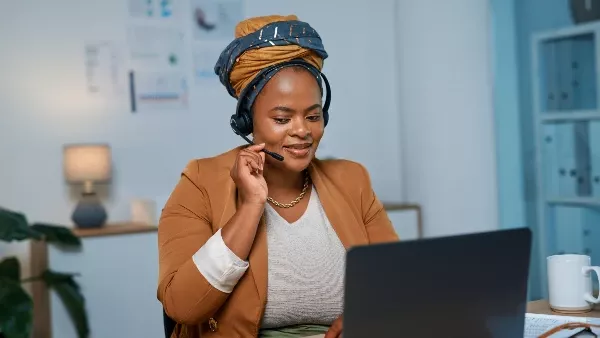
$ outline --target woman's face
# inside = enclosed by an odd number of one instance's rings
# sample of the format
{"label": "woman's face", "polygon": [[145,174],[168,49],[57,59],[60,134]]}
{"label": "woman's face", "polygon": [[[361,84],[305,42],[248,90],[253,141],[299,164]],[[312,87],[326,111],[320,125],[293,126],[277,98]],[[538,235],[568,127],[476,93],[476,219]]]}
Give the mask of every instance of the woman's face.
{"label": "woman's face", "polygon": [[276,167],[296,172],[306,169],[315,155],[318,146],[324,132],[324,122],[322,114],[321,94],[318,83],[314,76],[304,69],[288,67],[281,70],[269,80],[255,101],[253,107],[253,137],[256,144],[265,143],[265,149],[281,154],[284,158],[283,163],[266,155],[267,163]]}

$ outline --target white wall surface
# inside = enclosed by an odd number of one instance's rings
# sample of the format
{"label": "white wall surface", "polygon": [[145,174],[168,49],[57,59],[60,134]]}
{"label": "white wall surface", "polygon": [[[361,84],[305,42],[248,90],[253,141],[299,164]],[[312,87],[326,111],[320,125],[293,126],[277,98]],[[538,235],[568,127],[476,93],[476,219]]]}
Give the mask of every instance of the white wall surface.
{"label": "white wall surface", "polygon": [[402,119],[401,139],[405,195],[406,199],[422,205],[424,216],[424,236],[429,237],[498,229],[498,217],[494,131],[493,121],[490,24],[489,1],[473,0],[440,1],[436,0],[398,0],[397,5],[397,33],[399,94],[398,101]]}
{"label": "white wall surface", "polygon": [[[84,43],[88,41],[109,40],[123,46],[126,42],[127,1],[60,0],[56,1],[27,0],[5,3],[0,14],[0,41],[3,47],[0,65],[0,102],[2,106],[2,119],[0,123],[0,205],[25,212],[31,220],[68,224],[76,200],[63,180],[61,150],[63,143],[80,142],[109,142],[113,148],[114,177],[107,205],[110,222],[129,218],[129,199],[136,197],[148,197],[163,201],[171,191],[185,165],[190,159],[215,155],[243,143],[229,128],[228,120],[236,104],[216,78],[212,86],[192,87],[189,112],[167,111],[130,114],[127,92],[115,100],[92,98],[86,91],[84,59]],[[399,202],[402,196],[398,108],[395,99],[396,92],[393,0],[356,2],[351,6],[338,1],[323,2],[315,0],[291,3],[271,0],[246,2],[245,15],[296,14],[318,30],[330,55],[323,68],[332,85],[331,119],[323,143],[325,153],[360,161],[370,170],[376,191],[383,200]],[[17,244],[11,251],[26,256],[26,250]],[[187,60],[190,74],[192,70],[191,60]],[[191,24],[186,26],[189,40]],[[335,12],[336,24],[330,19]]]}

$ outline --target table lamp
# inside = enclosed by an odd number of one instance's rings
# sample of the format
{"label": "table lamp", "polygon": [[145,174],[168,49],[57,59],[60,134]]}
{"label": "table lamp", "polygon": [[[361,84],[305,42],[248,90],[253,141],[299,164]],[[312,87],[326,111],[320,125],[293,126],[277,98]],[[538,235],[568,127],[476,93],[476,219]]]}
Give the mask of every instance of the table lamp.
{"label": "table lamp", "polygon": [[64,175],[67,182],[73,184],[83,184],[83,190],[82,195],[76,206],[72,215],[72,220],[78,228],[95,228],[102,227],[105,223],[107,218],[107,214],[104,207],[101,203],[94,190],[94,184],[99,183],[106,183],[110,181],[111,177],[111,153],[110,146],[103,144],[70,144],[64,146],[63,156],[64,164]]}

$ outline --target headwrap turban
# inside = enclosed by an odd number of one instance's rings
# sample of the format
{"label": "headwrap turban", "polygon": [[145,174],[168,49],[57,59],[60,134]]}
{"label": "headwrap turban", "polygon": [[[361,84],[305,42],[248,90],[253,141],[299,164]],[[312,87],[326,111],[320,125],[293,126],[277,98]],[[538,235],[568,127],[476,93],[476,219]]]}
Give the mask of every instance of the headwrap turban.
{"label": "headwrap turban", "polygon": [[[238,98],[247,85],[264,69],[273,65],[297,59],[301,59],[316,68],[316,76],[321,86],[319,73],[322,68],[324,59],[328,57],[319,35],[309,24],[298,20],[295,15],[285,16],[274,15],[272,16],[255,17],[240,22],[235,28],[235,39],[222,52],[215,66],[214,71],[219,77],[220,81],[227,89],[231,96]],[[265,79],[258,82],[255,89],[247,94],[250,105],[266,83],[274,74],[263,74]]]}

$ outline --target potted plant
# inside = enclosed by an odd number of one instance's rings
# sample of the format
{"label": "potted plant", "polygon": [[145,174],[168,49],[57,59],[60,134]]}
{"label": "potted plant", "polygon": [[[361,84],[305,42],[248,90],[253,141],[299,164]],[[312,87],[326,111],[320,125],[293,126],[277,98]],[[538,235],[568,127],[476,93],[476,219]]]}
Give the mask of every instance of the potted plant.
{"label": "potted plant", "polygon": [[[33,326],[33,301],[29,294],[25,291],[22,285],[29,282],[38,281],[44,282],[48,288],[56,293],[64,304],[75,326],[79,338],[88,337],[89,333],[87,314],[85,310],[85,301],[78,285],[74,278],[74,274],[56,272],[49,269],[45,271],[40,275],[22,279],[19,262],[16,257],[0,257],[0,338],[30,338]],[[43,241],[64,246],[81,247],[81,241],[68,228],[56,225],[35,223],[30,225],[22,213],[0,208],[0,241],[8,242],[30,240]]]}

